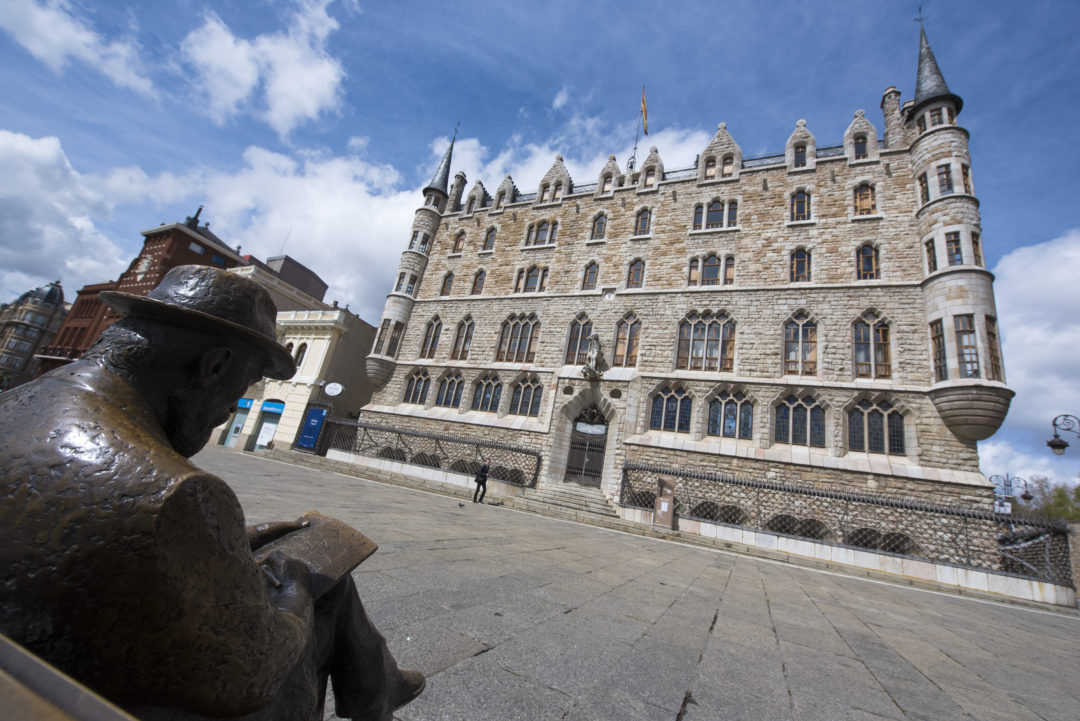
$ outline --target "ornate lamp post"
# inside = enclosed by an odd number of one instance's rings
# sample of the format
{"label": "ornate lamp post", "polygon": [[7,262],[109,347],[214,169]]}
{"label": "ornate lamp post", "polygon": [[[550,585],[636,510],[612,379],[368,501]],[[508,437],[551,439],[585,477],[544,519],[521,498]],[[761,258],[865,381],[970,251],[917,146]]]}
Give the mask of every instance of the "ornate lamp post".
{"label": "ornate lamp post", "polygon": [[1060,437],[1058,431],[1063,430],[1068,431],[1080,437],[1080,419],[1076,416],[1067,414],[1063,414],[1054,418],[1052,422],[1053,434],[1052,438],[1047,442],[1047,446],[1057,455],[1063,455],[1069,444]]}
{"label": "ornate lamp post", "polygon": [[1015,484],[1021,484],[1024,490],[1019,497],[1026,502],[1031,501],[1034,497],[1028,489],[1027,480],[1007,474],[1003,476],[999,475],[992,476],[988,479],[995,485],[995,512],[1006,514],[1012,514],[1012,506],[1011,499],[1017,497],[1014,490]]}

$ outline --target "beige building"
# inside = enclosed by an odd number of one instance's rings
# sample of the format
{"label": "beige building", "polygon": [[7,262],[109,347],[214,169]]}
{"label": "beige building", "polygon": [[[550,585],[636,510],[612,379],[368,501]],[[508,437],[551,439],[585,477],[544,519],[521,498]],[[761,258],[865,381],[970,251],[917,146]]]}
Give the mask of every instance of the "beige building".
{"label": "beige building", "polygon": [[756,480],[946,503],[990,505],[993,489],[979,471],[976,442],[996,432],[1011,400],[999,343],[991,273],[985,268],[975,171],[961,119],[962,100],[948,88],[923,34],[914,98],[905,102],[894,86],[883,91],[880,128],[858,109],[842,138],[818,140],[802,119],[795,123],[783,155],[748,158],[723,122],[691,168],[667,169],[657,147],[634,170],[621,170],[613,156],[591,179],[574,180],[559,156],[533,192],[521,192],[508,175],[491,191],[460,173],[449,184],[452,143],[418,208],[367,365],[377,389],[360,420],[394,427],[504,443],[541,452],[540,485],[573,482],[596,485],[616,503],[627,464],[727,474]]}
{"label": "beige building", "polygon": [[[286,381],[266,379],[252,386],[239,401],[235,415],[215,434],[218,444],[249,450],[260,450],[270,447],[315,450],[323,421],[332,413],[337,416],[355,415],[370,398],[372,386],[365,373],[364,355],[372,345],[374,328],[346,309],[321,301],[327,286],[314,273],[287,256],[270,259],[264,268],[261,262],[228,270],[253,279],[269,290],[278,307],[277,324],[279,339],[292,353],[297,364],[297,373]],[[301,426],[310,431],[301,438]]]}
{"label": "beige building", "polygon": [[70,307],[65,301],[60,281],[56,281],[24,293],[15,300],[0,307],[0,391],[8,389],[32,379],[38,370],[39,361],[35,356],[39,349],[51,343],[61,327]]}

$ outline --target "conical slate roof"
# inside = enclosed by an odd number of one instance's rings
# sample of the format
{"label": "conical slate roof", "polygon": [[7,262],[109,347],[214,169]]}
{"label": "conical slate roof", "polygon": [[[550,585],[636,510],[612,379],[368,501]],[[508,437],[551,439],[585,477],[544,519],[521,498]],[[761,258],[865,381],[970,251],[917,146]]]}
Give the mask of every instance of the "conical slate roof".
{"label": "conical slate roof", "polygon": [[920,47],[914,103],[911,112],[916,113],[920,107],[933,100],[943,98],[951,98],[954,102],[958,114],[962,106],[962,99],[950,91],[936,61],[935,57],[929,45],[924,29],[920,28]]}
{"label": "conical slate roof", "polygon": [[456,137],[456,133],[454,138],[451,142],[431,181],[423,190],[424,194],[429,190],[436,190],[448,196],[448,186],[451,161],[454,144]]}

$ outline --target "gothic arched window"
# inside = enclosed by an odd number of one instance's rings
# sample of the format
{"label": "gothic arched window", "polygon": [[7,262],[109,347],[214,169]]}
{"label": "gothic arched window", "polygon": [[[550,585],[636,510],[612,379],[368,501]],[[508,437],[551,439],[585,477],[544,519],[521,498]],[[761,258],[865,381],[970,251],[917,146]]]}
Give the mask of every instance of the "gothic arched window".
{"label": "gothic arched window", "polygon": [[465,383],[460,373],[456,372],[442,379],[439,385],[435,405],[450,408],[458,408],[460,404],[461,398]]}
{"label": "gothic arched window", "polygon": [[458,324],[455,335],[454,346],[451,353],[451,360],[467,360],[474,330],[474,324],[471,318],[467,317]]}
{"label": "gothic arched window", "polygon": [[692,409],[692,398],[682,387],[665,387],[653,396],[650,417],[650,429],[681,432],[689,432]]}
{"label": "gothic arched window", "polygon": [[501,382],[497,375],[487,375],[477,381],[474,391],[471,409],[488,412],[497,412],[501,395]]}
{"label": "gothic arched window", "polygon": [[709,403],[707,434],[710,435],[744,439],[751,439],[753,430],[753,403],[742,393],[730,394],[724,391]]}
{"label": "gothic arched window", "polygon": [[905,454],[904,421],[903,415],[887,401],[871,402],[864,399],[848,412],[848,449],[854,451],[865,451],[901,455]]}
{"label": "gothic arched window", "polygon": [[427,324],[424,338],[419,358],[433,358],[437,350],[439,340],[441,333],[442,325],[439,318],[435,317]]}
{"label": "gothic arched window", "polygon": [[592,333],[592,322],[585,314],[581,314],[571,323],[565,359],[565,363],[569,365],[585,364],[590,346],[590,337]]}
{"label": "gothic arched window", "polygon": [[789,443],[794,445],[825,446],[825,411],[811,395],[800,398],[790,394],[775,407],[774,441],[778,443]]}
{"label": "gothic arched window", "polygon": [[530,363],[534,361],[537,342],[540,326],[540,322],[535,314],[520,314],[510,316],[503,324],[495,360],[502,362],[523,362]]}
{"label": "gothic arched window", "polygon": [[513,415],[532,416],[538,416],[539,412],[543,386],[537,378],[534,376],[518,382],[514,387],[509,409],[509,413]]}

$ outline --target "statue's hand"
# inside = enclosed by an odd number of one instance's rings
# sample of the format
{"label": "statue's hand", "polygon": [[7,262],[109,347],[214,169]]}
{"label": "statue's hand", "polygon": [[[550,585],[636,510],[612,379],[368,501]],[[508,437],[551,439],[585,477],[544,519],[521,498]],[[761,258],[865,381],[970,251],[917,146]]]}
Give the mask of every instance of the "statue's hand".
{"label": "statue's hand", "polygon": [[254,551],[267,544],[285,535],[306,527],[310,525],[309,521],[298,520],[285,522],[270,522],[246,527],[246,533],[251,550]]}
{"label": "statue's hand", "polygon": [[313,602],[310,594],[311,582],[311,575],[307,565],[296,559],[288,557],[279,551],[273,551],[261,565],[263,574],[266,579],[271,600],[277,608],[290,612],[306,621],[310,621],[313,613]]}

